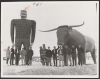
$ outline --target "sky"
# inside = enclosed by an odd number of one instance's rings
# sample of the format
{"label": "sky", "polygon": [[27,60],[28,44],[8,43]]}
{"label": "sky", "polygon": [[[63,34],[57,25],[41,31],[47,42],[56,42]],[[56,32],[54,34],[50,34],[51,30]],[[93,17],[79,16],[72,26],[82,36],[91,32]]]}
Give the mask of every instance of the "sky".
{"label": "sky", "polygon": [[79,25],[83,23],[84,20],[84,25],[80,27],[72,28],[77,30],[83,34],[89,36],[94,39],[95,43],[99,42],[98,41],[98,37],[99,29],[98,30],[99,24],[98,26],[99,20],[98,13],[99,11],[98,7],[96,12],[96,2],[98,5],[98,2],[92,1],[74,1],[70,1],[54,2],[50,1],[52,2],[38,2],[40,1],[36,2],[35,3],[36,3],[42,4],[37,6],[35,5],[34,4],[34,2],[3,2],[1,4],[1,43],[2,48],[1,51],[3,52],[3,56],[5,56],[4,48],[8,48],[7,47],[12,45],[11,41],[10,32],[10,28],[11,20],[14,19],[20,19],[20,11],[24,9],[24,8],[29,6],[28,10],[27,11],[27,19],[35,20],[36,22],[36,31],[35,40],[33,46],[34,56],[38,56],[40,55],[39,48],[41,46],[44,44],[46,45],[46,49],[49,45],[52,50],[54,45],[55,46],[57,47],[57,40],[56,31],[48,32],[41,32],[38,30],[47,30],[51,29],[56,28],[59,26],[64,25]]}

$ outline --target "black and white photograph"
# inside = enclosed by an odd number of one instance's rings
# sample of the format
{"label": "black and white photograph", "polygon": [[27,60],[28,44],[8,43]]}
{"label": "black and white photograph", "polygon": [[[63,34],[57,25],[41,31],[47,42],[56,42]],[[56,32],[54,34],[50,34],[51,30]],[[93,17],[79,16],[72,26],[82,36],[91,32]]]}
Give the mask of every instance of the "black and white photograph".
{"label": "black and white photograph", "polygon": [[99,1],[29,1],[23,2],[1,2],[1,77],[4,78],[98,78],[99,76]]}

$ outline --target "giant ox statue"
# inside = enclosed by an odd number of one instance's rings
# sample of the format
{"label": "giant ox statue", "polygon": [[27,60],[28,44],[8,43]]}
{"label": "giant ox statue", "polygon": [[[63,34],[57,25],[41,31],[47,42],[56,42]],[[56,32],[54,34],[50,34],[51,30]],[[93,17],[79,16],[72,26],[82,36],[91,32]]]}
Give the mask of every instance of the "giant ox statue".
{"label": "giant ox statue", "polygon": [[85,53],[90,52],[91,52],[91,55],[94,62],[94,64],[96,64],[96,60],[95,49],[95,44],[93,39],[89,37],[84,35],[78,31],[72,28],[74,27],[78,27],[84,25],[84,21],[83,24],[79,25],[75,25],[71,26],[65,25],[60,26],[57,28],[51,30],[43,31],[39,30],[42,32],[48,32],[52,31],[57,30],[57,36],[58,40],[57,38],[57,44],[60,45],[68,45],[70,49],[72,46],[73,45],[75,45],[76,49],[79,44],[83,47],[84,51],[83,59],[84,57],[83,62],[85,64],[86,64],[86,60]]}

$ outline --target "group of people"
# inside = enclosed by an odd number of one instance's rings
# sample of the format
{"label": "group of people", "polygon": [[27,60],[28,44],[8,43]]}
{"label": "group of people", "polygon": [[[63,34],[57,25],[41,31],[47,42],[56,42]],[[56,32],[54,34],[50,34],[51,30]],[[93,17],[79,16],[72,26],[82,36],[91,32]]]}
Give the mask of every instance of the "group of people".
{"label": "group of people", "polygon": [[14,65],[14,59],[15,61],[15,65],[19,65],[19,61],[21,57],[22,66],[23,65],[32,65],[32,57],[34,53],[33,52],[32,47],[29,47],[28,53],[23,47],[22,50],[19,50],[17,46],[15,50],[13,45],[12,47],[11,50],[9,45],[6,51],[6,59],[7,57],[6,64],[9,65],[7,64]]}
{"label": "group of people", "polygon": [[[57,66],[58,64],[57,65],[58,61],[56,60],[59,60],[59,66],[73,66],[75,65],[76,67],[77,63],[77,56],[78,54],[78,64],[82,66],[83,62],[83,55],[84,51],[81,45],[78,45],[77,49],[73,44],[72,47],[73,48],[69,48],[66,44],[66,46],[58,46],[58,47],[57,49],[55,45],[52,51],[49,46],[47,50],[45,44],[43,44],[43,48],[41,45],[40,50],[40,57],[42,65],[52,66],[51,59],[52,57],[53,59],[54,66]],[[9,45],[6,51],[6,52],[7,63],[6,61],[7,65],[9,61],[10,63],[10,65],[14,65],[14,58],[15,60],[15,65],[19,65],[19,61],[21,57],[22,66],[23,65],[32,65],[32,57],[34,53],[33,52],[32,47],[29,47],[28,53],[23,47],[22,50],[19,50],[17,46],[15,50],[13,45],[12,47],[11,50]],[[76,52],[76,48],[78,52],[78,53],[77,55]]]}
{"label": "group of people", "polygon": [[[77,45],[79,46],[77,48],[73,45],[72,44],[72,48],[70,48],[67,46],[58,46],[58,47],[57,49],[55,45],[53,50],[49,49],[51,48],[49,46],[47,50],[44,43],[42,48],[42,46],[40,46],[40,56],[42,65],[45,65],[50,66],[48,65],[52,66],[51,59],[52,57],[53,59],[54,66],[57,66],[58,65],[57,62],[58,64],[57,60],[59,60],[59,66],[68,66],[68,65],[72,66],[76,66],[77,64],[77,56],[76,52],[77,54],[76,49],[77,49],[78,53],[78,64],[82,66],[83,62],[83,55],[84,51],[81,45]],[[68,62],[69,59],[70,65]]]}

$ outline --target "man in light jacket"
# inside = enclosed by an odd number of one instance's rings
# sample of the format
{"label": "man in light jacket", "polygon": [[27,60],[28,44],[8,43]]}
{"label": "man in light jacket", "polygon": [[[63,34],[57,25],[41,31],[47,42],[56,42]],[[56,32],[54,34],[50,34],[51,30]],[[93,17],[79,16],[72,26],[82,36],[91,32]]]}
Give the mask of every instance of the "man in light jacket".
{"label": "man in light jacket", "polygon": [[59,61],[59,66],[61,66],[61,62],[62,60],[62,65],[64,68],[64,54],[63,47],[61,45],[59,51],[58,49]]}
{"label": "man in light jacket", "polygon": [[22,50],[20,52],[22,63],[22,65],[25,64],[25,55],[27,54],[26,49],[25,51],[23,47]]}

